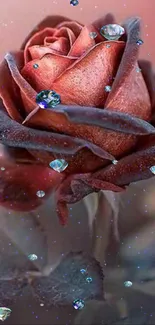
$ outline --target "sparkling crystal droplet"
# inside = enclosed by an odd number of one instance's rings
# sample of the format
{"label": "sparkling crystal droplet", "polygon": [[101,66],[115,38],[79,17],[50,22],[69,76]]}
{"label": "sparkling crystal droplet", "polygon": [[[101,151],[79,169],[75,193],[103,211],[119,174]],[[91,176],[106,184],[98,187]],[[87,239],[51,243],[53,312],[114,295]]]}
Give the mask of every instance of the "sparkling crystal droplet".
{"label": "sparkling crystal droplet", "polygon": [[79,1],[77,0],[70,0],[70,4],[73,6],[75,6],[79,4]]}
{"label": "sparkling crystal droplet", "polygon": [[86,280],[87,283],[91,283],[92,282],[92,278],[91,277],[87,277]]}
{"label": "sparkling crystal droplet", "polygon": [[105,91],[108,92],[112,91],[111,90],[111,86],[107,85],[105,87]]}
{"label": "sparkling crystal droplet", "polygon": [[136,67],[136,72],[141,72],[142,70],[138,67],[137,69]]}
{"label": "sparkling crystal droplet", "polygon": [[37,191],[36,195],[40,198],[44,197],[45,196],[45,192],[41,190]]}
{"label": "sparkling crystal droplet", "polygon": [[44,109],[49,108],[53,108],[61,103],[60,95],[55,92],[56,91],[50,90],[45,90],[41,91],[41,92],[37,94],[36,98],[36,102],[39,106],[40,108]]}
{"label": "sparkling crystal droplet", "polygon": [[154,175],[155,173],[155,166],[151,166],[150,169],[150,170]]}
{"label": "sparkling crystal droplet", "polygon": [[143,44],[144,43],[143,40],[139,39],[139,41],[138,39],[136,43],[138,46]]}
{"label": "sparkling crystal droplet", "polygon": [[28,256],[29,260],[33,261],[38,259],[37,255],[35,254],[31,254]]}
{"label": "sparkling crystal droplet", "polygon": [[80,299],[76,299],[75,301],[74,299],[73,305],[74,309],[79,310],[83,309],[85,304],[84,305],[84,301]]}
{"label": "sparkling crystal droplet", "polygon": [[36,63],[36,64],[33,65],[33,68],[36,69],[40,66]]}
{"label": "sparkling crystal droplet", "polygon": [[4,307],[0,307],[0,320],[3,321],[7,319],[10,315],[12,311],[11,310],[10,308]]}
{"label": "sparkling crystal droplet", "polygon": [[91,39],[95,39],[97,37],[97,33],[95,32],[90,32],[89,35]]}
{"label": "sparkling crystal droplet", "polygon": [[132,286],[132,282],[130,281],[125,281],[124,284],[125,287],[131,287]]}
{"label": "sparkling crystal droplet", "polygon": [[63,159],[57,159],[55,160],[50,162],[49,166],[53,169],[58,172],[62,172],[63,171],[68,167],[68,163]]}
{"label": "sparkling crystal droplet", "polygon": [[83,274],[86,274],[88,272],[84,269],[82,269],[79,271]]}
{"label": "sparkling crystal droplet", "polygon": [[118,162],[118,160],[113,160],[112,162],[115,166]]}
{"label": "sparkling crystal droplet", "polygon": [[103,26],[100,30],[101,35],[105,37],[106,39],[111,40],[117,40],[125,33],[125,29],[121,26],[116,24],[110,24]]}

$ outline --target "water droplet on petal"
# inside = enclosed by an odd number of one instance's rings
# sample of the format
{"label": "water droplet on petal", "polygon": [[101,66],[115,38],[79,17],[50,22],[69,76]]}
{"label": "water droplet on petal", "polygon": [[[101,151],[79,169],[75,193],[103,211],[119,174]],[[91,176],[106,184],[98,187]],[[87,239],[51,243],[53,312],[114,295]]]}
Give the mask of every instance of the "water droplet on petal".
{"label": "water droplet on petal", "polygon": [[142,70],[138,67],[137,69],[136,67],[136,72],[141,72]]}
{"label": "water droplet on petal", "polygon": [[107,85],[106,85],[104,89],[105,89],[106,92],[110,92],[111,90],[111,86]]}
{"label": "water droplet on petal", "polygon": [[79,299],[75,299],[77,300],[74,300],[73,305],[74,309],[79,310],[83,309],[85,305],[83,300]]}
{"label": "water droplet on petal", "polygon": [[37,63],[33,65],[33,68],[37,69],[39,66]]}
{"label": "water droplet on petal", "polygon": [[63,171],[68,167],[68,163],[63,159],[57,159],[55,160],[50,162],[49,165],[51,168],[58,172],[62,172]]}
{"label": "water droplet on petal", "polygon": [[109,24],[104,26],[100,29],[100,31],[101,35],[105,38],[109,40],[117,40],[125,33],[125,29],[121,26],[117,24]]}
{"label": "water droplet on petal", "polygon": [[45,196],[45,192],[41,190],[38,190],[36,194],[39,198],[41,198]]}
{"label": "water droplet on petal", "polygon": [[130,281],[125,281],[124,284],[125,287],[131,287],[132,286],[132,282]]}
{"label": "water droplet on petal", "polygon": [[12,311],[11,310],[10,308],[4,307],[0,307],[0,320],[3,321],[7,319],[10,315]]}
{"label": "water droplet on petal", "polygon": [[91,283],[92,282],[92,278],[91,277],[87,277],[86,280],[87,283]]}
{"label": "water droplet on petal", "polygon": [[81,269],[80,271],[82,274],[86,274],[87,271],[85,269]]}
{"label": "water droplet on petal", "polygon": [[150,169],[150,170],[154,175],[155,173],[155,166],[152,166]]}
{"label": "water droplet on petal", "polygon": [[112,46],[110,44],[106,44],[106,48],[110,48]]}
{"label": "water droplet on petal", "polygon": [[37,255],[35,254],[31,254],[28,256],[29,260],[33,261],[38,259]]}
{"label": "water droplet on petal", "polygon": [[70,4],[73,6],[75,6],[79,4],[79,1],[77,0],[70,0]]}
{"label": "water droplet on petal", "polygon": [[42,91],[41,92],[37,94],[36,98],[36,102],[39,106],[39,107],[43,109],[48,108],[53,108],[61,103],[60,97],[61,96],[54,91],[52,90],[44,90]]}
{"label": "water droplet on petal", "polygon": [[139,39],[139,41],[138,39],[136,43],[138,46],[143,44],[144,43],[143,40]]}
{"label": "water droplet on petal", "polygon": [[113,160],[112,162],[115,166],[118,162],[118,160]]}
{"label": "water droplet on petal", "polygon": [[91,39],[95,39],[97,37],[97,33],[95,32],[90,32],[89,35]]}
{"label": "water droplet on petal", "polygon": [[1,167],[1,170],[4,171],[5,169],[5,167]]}

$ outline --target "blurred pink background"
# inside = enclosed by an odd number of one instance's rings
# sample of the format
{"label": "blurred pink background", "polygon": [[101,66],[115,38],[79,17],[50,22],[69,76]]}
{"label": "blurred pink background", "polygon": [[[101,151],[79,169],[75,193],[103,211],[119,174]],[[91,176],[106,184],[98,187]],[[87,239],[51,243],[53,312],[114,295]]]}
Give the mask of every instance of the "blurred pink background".
{"label": "blurred pink background", "polygon": [[86,24],[96,19],[109,12],[112,12],[116,17],[119,23],[128,17],[137,15],[141,17],[143,22],[143,36],[144,43],[141,49],[141,55],[142,57],[151,61],[155,64],[155,51],[154,28],[155,0],[151,0],[98,0],[79,0],[79,5],[74,7],[70,5],[70,0],[22,0],[1,0],[0,21],[0,42],[1,46],[0,51],[0,59],[2,59],[5,53],[11,50],[15,50],[19,48],[24,39],[31,30],[37,24],[48,15],[62,15]]}

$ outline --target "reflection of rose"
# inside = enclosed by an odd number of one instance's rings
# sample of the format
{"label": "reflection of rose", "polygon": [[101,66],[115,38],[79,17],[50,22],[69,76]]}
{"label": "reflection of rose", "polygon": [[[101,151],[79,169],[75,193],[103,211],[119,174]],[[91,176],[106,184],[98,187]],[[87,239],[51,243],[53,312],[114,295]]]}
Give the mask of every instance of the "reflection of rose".
{"label": "reflection of rose", "polygon": [[[16,194],[11,202],[11,207],[15,209],[31,209],[40,203],[35,197],[36,187],[41,190],[46,189],[49,193],[54,187],[56,191],[58,204],[58,212],[63,222],[67,214],[66,203],[74,203],[93,191],[103,190],[121,191],[128,183],[153,176],[149,168],[154,164],[154,127],[150,124],[154,102],[153,95],[153,85],[154,81],[150,64],[146,62],[137,62],[138,53],[139,25],[139,18],[131,19],[124,24],[125,34],[117,41],[107,41],[99,32],[101,27],[109,23],[115,23],[110,14],[88,26],[83,26],[76,22],[56,17],[48,19],[48,23],[44,21],[31,35],[21,51],[7,54],[0,67],[0,93],[3,103],[1,113],[1,143],[7,146],[16,148],[9,152],[14,167],[18,166],[10,178],[2,171],[1,175],[3,187],[1,191],[1,203],[6,206],[10,205],[10,190],[7,194],[8,181],[11,185],[12,191],[25,191],[30,198],[30,202],[25,202],[22,195]],[[61,96],[61,104],[52,109],[40,109],[36,103],[36,96],[41,90],[55,90]],[[60,174],[48,168],[50,162],[57,158],[63,158],[69,163],[68,167]],[[27,172],[27,176],[20,179],[23,166]],[[107,85],[112,87],[110,93],[104,91]],[[90,36],[91,31],[97,33],[96,39]],[[38,168],[42,168],[43,176],[41,176]],[[40,174],[40,189],[37,179]],[[117,159],[118,163],[111,163]],[[31,191],[33,181],[34,187]]]}

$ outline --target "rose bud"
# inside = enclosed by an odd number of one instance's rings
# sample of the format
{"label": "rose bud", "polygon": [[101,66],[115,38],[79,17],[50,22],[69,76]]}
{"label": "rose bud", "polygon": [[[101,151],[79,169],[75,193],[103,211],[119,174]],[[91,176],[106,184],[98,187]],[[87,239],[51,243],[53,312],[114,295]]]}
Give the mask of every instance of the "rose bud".
{"label": "rose bud", "polygon": [[[54,190],[56,194],[57,208],[58,214],[62,223],[66,223],[67,215],[67,204],[77,202],[90,193],[102,190],[108,190],[116,192],[123,191],[129,183],[152,177],[154,173],[155,144],[155,129],[153,125],[155,101],[153,91],[155,84],[155,80],[150,63],[138,60],[139,49],[143,42],[140,38],[140,19],[136,17],[128,20],[121,26],[117,25],[110,14],[87,26],[81,24],[62,17],[51,17],[41,23],[31,34],[23,45],[20,51],[7,54],[0,66],[0,95],[2,102],[0,113],[0,142],[7,148],[11,157],[13,151],[13,166],[9,168],[10,177],[5,173],[2,177],[6,201],[3,192],[0,203],[15,210],[33,209],[37,204],[35,193],[36,188],[42,190],[46,189],[50,193]],[[28,203],[22,194],[26,188]]]}

